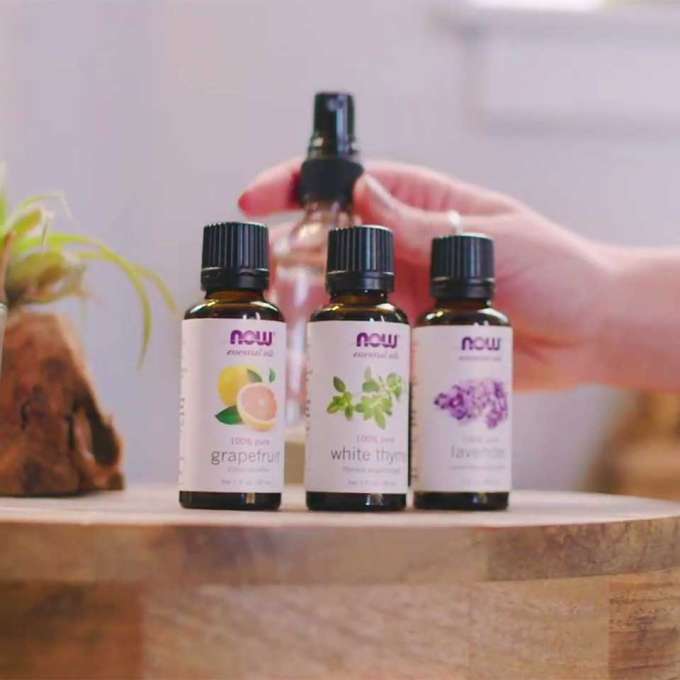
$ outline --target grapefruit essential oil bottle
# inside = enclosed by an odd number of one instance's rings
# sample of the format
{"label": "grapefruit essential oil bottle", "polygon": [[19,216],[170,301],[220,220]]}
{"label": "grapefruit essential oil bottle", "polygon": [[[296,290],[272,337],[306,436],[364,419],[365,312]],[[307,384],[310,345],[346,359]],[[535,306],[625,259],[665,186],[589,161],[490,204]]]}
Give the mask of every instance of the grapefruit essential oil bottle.
{"label": "grapefruit essential oil bottle", "polygon": [[268,231],[264,224],[227,222],[204,227],[201,280],[206,299],[186,311],[182,326],[182,366],[181,373],[179,502],[185,508],[275,510],[280,505],[283,486],[284,452],[286,326],[281,311],[262,296],[269,284]]}
{"label": "grapefruit essential oil bottle", "polygon": [[331,301],[312,315],[307,328],[307,433],[305,477],[307,507],[312,510],[355,511],[379,511],[400,510],[405,507],[408,479],[408,448],[410,331],[406,315],[389,301],[388,296],[394,287],[394,243],[391,231],[382,226],[357,226],[329,232],[326,283]]}
{"label": "grapefruit essential oil bottle", "polygon": [[436,301],[433,309],[421,316],[414,331],[413,382],[413,478],[415,507],[425,509],[498,510],[507,508],[511,481],[511,463],[512,331],[508,318],[491,306],[495,288],[493,240],[478,234],[461,234],[434,239],[432,246],[431,271],[431,292]]}

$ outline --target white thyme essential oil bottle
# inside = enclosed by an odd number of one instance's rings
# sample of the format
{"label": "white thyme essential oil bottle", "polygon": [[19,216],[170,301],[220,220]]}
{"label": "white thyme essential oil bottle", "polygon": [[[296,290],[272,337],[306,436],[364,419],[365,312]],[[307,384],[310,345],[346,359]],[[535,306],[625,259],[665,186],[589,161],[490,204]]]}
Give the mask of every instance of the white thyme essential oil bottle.
{"label": "white thyme essential oil bottle", "polygon": [[328,243],[326,285],[331,301],[312,315],[307,330],[307,430],[305,480],[307,505],[310,510],[377,511],[402,510],[405,506],[408,481],[408,444],[410,331],[406,315],[389,301],[388,295],[394,288],[394,240],[390,230],[380,226],[356,226],[330,231]]}
{"label": "white thyme essential oil bottle", "polygon": [[495,288],[493,240],[477,234],[461,234],[434,239],[432,246],[431,273],[431,291],[435,301],[434,307],[420,317],[414,330],[412,436],[414,503],[418,509],[496,510],[507,508],[511,485],[511,419],[513,334],[508,317],[491,306]]}

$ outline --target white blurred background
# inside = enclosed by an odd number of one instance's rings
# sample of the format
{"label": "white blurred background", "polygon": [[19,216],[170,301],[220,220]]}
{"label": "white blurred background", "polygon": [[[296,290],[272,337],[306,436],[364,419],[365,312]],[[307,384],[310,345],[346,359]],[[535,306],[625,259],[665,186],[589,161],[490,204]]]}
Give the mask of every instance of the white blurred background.
{"label": "white blurred background", "polygon": [[[356,95],[358,135],[364,157],[392,158],[424,164],[517,196],[572,229],[593,238],[625,244],[679,244],[680,189],[680,15],[670,5],[599,10],[591,2],[573,1],[579,11],[518,10],[486,4],[474,7],[451,0],[236,0],[208,1],[0,0],[0,158],[8,162],[11,196],[58,188],[66,191],[78,230],[102,239],[126,255],[152,267],[166,279],[184,308],[199,296],[201,225],[238,216],[235,200],[246,183],[263,167],[304,151],[310,131],[312,95],[318,89],[346,89]],[[101,397],[127,439],[127,472],[133,480],[174,480],[176,475],[179,323],[157,301],[154,335],[144,368],[136,369],[141,332],[140,311],[128,282],[117,272],[97,264],[88,275],[92,296],[83,315],[78,304],[61,305],[79,324]],[[516,400],[515,479],[518,487],[580,488],[625,395],[597,386],[562,393],[522,395]]]}

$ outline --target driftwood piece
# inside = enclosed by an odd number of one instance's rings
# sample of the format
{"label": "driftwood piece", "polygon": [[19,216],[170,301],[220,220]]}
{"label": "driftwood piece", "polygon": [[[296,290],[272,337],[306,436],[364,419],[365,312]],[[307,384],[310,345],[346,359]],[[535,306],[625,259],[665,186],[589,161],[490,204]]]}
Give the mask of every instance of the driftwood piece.
{"label": "driftwood piece", "polygon": [[64,318],[53,314],[18,312],[10,315],[5,336],[3,363],[0,378],[0,494],[24,496],[35,495],[66,495],[101,489],[122,489],[124,482],[121,466],[122,444],[110,418],[102,413],[83,355],[82,349],[72,328]]}

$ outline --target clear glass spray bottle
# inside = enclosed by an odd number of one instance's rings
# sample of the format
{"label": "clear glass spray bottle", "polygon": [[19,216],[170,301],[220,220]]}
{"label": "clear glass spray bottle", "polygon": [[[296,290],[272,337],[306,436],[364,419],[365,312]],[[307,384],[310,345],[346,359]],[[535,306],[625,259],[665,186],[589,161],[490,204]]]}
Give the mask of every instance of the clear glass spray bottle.
{"label": "clear glass spray bottle", "polygon": [[305,327],[310,314],[325,302],[324,279],[328,233],[331,229],[350,227],[354,222],[352,207],[352,192],[354,184],[363,171],[359,163],[354,130],[354,104],[351,94],[335,92],[316,93],[314,104],[314,124],[306,158],[301,167],[298,196],[304,212],[300,220],[289,228],[279,227],[287,232],[274,243],[273,254],[276,270],[272,299],[281,309],[288,322],[288,348],[287,423],[289,427],[302,426],[305,400]]}

